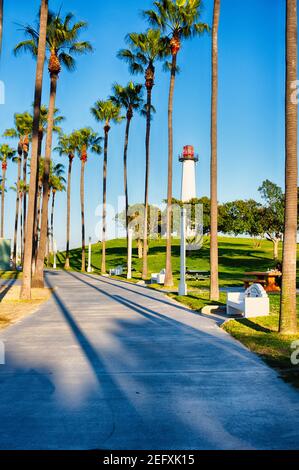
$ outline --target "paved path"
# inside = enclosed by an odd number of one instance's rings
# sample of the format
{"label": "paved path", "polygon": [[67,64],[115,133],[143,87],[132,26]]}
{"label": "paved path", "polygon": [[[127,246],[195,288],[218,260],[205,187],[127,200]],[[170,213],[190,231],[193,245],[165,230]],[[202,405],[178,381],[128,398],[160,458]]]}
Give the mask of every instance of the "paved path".
{"label": "paved path", "polygon": [[169,300],[159,293],[121,282],[78,274],[49,272],[46,277],[50,286],[58,286],[52,299],[35,314],[3,332],[0,337],[6,344],[6,366],[0,366],[0,448],[31,449],[140,449],[244,449],[299,448],[299,393],[281,381],[274,371],[223,332],[213,320],[200,316]]}

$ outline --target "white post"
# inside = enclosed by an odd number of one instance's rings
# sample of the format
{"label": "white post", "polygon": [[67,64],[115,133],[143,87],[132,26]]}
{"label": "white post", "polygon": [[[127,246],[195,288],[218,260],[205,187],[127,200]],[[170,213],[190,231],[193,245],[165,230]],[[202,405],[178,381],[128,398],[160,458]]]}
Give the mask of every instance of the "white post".
{"label": "white post", "polygon": [[186,209],[183,207],[181,210],[181,230],[180,253],[180,272],[179,295],[181,296],[186,296],[187,294],[187,285],[185,281],[186,273]]}
{"label": "white post", "polygon": [[53,243],[53,252],[54,256],[53,269],[56,269],[57,265],[56,267],[56,255],[57,251],[56,240],[54,240]]}
{"label": "white post", "polygon": [[92,272],[91,263],[91,237],[89,237],[89,244],[88,259],[88,265],[87,272],[90,273]]}
{"label": "white post", "polygon": [[132,244],[133,232],[131,228],[129,228],[128,231],[128,259],[127,264],[128,262],[127,269],[127,279],[131,279],[132,277]]}

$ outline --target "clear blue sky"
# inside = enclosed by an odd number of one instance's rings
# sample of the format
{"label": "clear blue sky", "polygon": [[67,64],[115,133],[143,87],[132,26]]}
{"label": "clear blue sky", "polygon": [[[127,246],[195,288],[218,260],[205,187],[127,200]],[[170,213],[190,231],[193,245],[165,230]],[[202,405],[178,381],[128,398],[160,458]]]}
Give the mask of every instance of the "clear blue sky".
{"label": "clear blue sky", "polygon": [[[219,200],[224,201],[240,198],[257,198],[257,188],[264,179],[268,178],[282,186],[284,178],[284,46],[285,0],[226,0],[222,2],[219,43]],[[50,0],[51,9],[57,10],[62,5],[63,12],[72,11],[78,19],[88,21],[89,27],[83,36],[92,42],[96,52],[90,56],[78,58],[78,67],[74,73],[62,71],[58,85],[57,105],[66,119],[63,129],[67,132],[90,124],[102,134],[102,130],[90,114],[90,108],[97,99],[106,99],[115,81],[125,84],[130,78],[126,65],[116,58],[116,52],[124,46],[124,37],[128,32],[145,30],[146,25],[140,16],[140,10],[150,7],[151,0],[116,0],[109,2],[90,0]],[[209,195],[210,124],[210,60],[211,50],[210,35],[184,43],[178,59],[181,72],[177,79],[174,106],[174,196],[179,197],[181,170],[177,157],[184,144],[193,144],[201,157],[197,168],[197,196]],[[29,56],[13,57],[12,48],[23,36],[16,23],[33,22],[36,18],[38,1],[34,0],[16,1],[5,4],[4,47],[0,71],[0,78],[6,84],[6,103],[0,107],[0,133],[13,124],[13,113],[29,110],[33,99],[35,61]],[[159,204],[166,196],[167,160],[167,100],[169,76],[158,66],[153,98],[157,112],[152,125],[151,173],[150,184],[150,202]],[[129,191],[130,203],[143,201],[145,159],[144,144],[145,122],[140,116],[133,119],[129,153]],[[102,193],[102,157],[91,155],[86,168],[86,218],[87,236],[91,235],[95,241],[94,229],[99,220],[94,214]],[[108,177],[108,202],[115,204],[118,196],[123,194],[122,153],[123,149],[124,123],[111,129]],[[79,163],[77,158],[74,165],[72,192],[72,246],[80,244]],[[57,196],[56,233],[59,248],[64,248],[66,197],[62,194]],[[6,222],[6,236],[11,237],[15,207],[14,194],[10,190],[7,195]],[[205,0],[202,20],[211,24],[213,0]],[[11,165],[8,171],[9,186],[16,180],[16,165]],[[49,84],[47,74],[42,101],[47,104]],[[143,81],[143,77],[135,77],[135,81]],[[54,155],[56,162],[61,158]]]}

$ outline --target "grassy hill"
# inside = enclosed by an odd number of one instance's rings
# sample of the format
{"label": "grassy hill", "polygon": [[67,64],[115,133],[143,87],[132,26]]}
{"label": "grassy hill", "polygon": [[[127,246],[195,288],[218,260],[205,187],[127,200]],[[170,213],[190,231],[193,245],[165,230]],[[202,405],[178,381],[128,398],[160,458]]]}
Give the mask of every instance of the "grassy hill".
{"label": "grassy hill", "polygon": [[[239,285],[243,285],[241,280],[244,276],[244,272],[256,270],[266,270],[275,266],[276,262],[272,260],[273,248],[272,243],[266,240],[262,241],[260,247],[257,247],[256,240],[245,238],[233,238],[223,237],[219,239],[219,256],[220,282],[221,286]],[[107,244],[107,270],[120,265],[126,266],[126,243],[125,239],[110,240]],[[149,273],[158,272],[165,267],[165,240],[160,240],[156,241],[151,241],[150,246],[148,259]],[[203,246],[200,250],[192,252],[187,256],[187,265],[189,269],[196,269],[204,271],[209,271],[209,239],[205,238]],[[180,251],[179,240],[173,240],[173,269],[176,285],[179,277],[179,257]],[[101,251],[101,243],[92,246],[92,267],[95,273],[100,273]],[[134,243],[133,256],[133,277],[136,281],[141,278],[142,260],[138,258],[136,243]],[[71,250],[71,268],[79,271],[81,268],[81,248]],[[58,267],[63,267],[65,257],[65,253],[58,253]],[[195,282],[190,281],[188,286],[193,287],[199,287],[199,282]],[[208,281],[200,281],[200,287],[208,287]]]}

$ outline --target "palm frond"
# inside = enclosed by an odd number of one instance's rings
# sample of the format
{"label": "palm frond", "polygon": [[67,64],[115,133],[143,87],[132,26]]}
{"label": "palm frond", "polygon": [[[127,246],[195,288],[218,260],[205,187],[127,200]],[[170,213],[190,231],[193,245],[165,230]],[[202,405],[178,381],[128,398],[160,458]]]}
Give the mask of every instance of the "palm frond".
{"label": "palm frond", "polygon": [[67,70],[72,71],[76,69],[76,63],[73,57],[65,52],[61,52],[59,55],[59,60],[61,63]]}
{"label": "palm frond", "polygon": [[93,48],[90,42],[86,41],[82,41],[84,42],[78,42],[73,44],[69,49],[69,54],[76,54],[81,55],[79,54],[84,54],[87,52],[93,52]]}
{"label": "palm frond", "polygon": [[17,44],[13,50],[14,55],[17,56],[21,53],[23,53],[23,52],[31,54],[34,59],[37,55],[38,49],[38,47],[34,40],[26,40]]}

